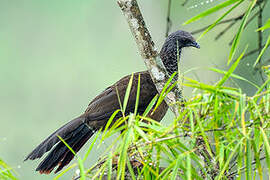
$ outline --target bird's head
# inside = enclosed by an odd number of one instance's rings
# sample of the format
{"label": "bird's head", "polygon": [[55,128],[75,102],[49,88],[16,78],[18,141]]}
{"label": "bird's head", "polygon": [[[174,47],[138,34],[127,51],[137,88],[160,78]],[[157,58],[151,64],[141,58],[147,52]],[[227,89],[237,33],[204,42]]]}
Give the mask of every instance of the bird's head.
{"label": "bird's head", "polygon": [[[166,69],[170,76],[174,72],[178,70],[177,62],[177,58],[179,58],[180,60],[182,49],[182,48],[187,47],[191,47],[200,48],[199,44],[198,44],[189,32],[179,30],[175,32],[170,34],[166,39],[160,52],[160,56]],[[177,53],[177,52],[179,52],[178,56]],[[178,51],[177,49],[178,47]]]}

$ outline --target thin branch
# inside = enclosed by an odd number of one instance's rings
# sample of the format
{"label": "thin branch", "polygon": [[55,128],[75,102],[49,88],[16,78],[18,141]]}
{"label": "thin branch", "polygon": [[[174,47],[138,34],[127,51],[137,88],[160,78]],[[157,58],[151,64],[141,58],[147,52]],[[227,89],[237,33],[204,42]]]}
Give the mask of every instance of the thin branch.
{"label": "thin branch", "polygon": [[237,21],[234,21],[232,22],[223,30],[215,37],[215,40],[217,40],[227,32],[228,32],[230,28],[232,28],[234,24],[236,24]]}
{"label": "thin branch", "polygon": [[185,6],[187,4],[188,0],[185,0],[182,4],[182,6]]}
{"label": "thin branch", "polygon": [[[243,59],[254,54],[259,51],[261,50],[259,49],[254,49],[250,51],[243,55],[242,59]],[[235,62],[237,60],[235,59],[231,62]],[[264,46],[264,45],[263,44],[263,46]]]}
{"label": "thin branch", "polygon": [[248,52],[244,55],[243,55],[242,59],[243,59],[254,54],[259,51],[261,50],[259,49],[254,49]]}
{"label": "thin branch", "polygon": [[[262,27],[262,10],[263,10],[261,6],[259,4],[259,9],[258,14],[259,12],[258,17],[258,23],[257,24],[258,28]],[[262,45],[262,31],[258,31],[258,48],[261,50],[263,46]],[[260,61],[259,62],[260,64]]]}
{"label": "thin branch", "polygon": [[[237,170],[233,172],[227,175],[230,177],[236,175],[238,172],[238,170]],[[259,159],[260,161],[265,159],[267,157],[264,156]],[[240,171],[244,170],[245,168],[246,170],[246,166],[245,166],[241,168]],[[252,165],[256,164],[256,161],[254,161],[250,164]]]}
{"label": "thin branch", "polygon": [[168,35],[170,31],[172,24],[172,22],[170,18],[171,10],[171,1],[173,0],[168,0],[168,7],[167,16],[166,20],[167,18],[166,30],[165,37],[168,37]]}
{"label": "thin branch", "polygon": [[[187,137],[196,136],[194,135],[201,136],[199,135],[203,133],[200,131],[194,133],[190,132],[186,132],[178,135],[172,136],[161,138],[157,138],[151,141],[143,142],[145,143],[135,144],[135,145],[130,147],[130,149],[134,149],[136,147],[143,147],[150,144],[154,144],[156,143],[165,141],[175,139],[182,137]],[[204,132],[206,133],[219,132],[231,130],[238,129],[239,127],[240,126],[235,126],[227,128],[225,125],[224,127],[213,129],[205,130]],[[252,126],[254,124],[252,123],[245,126],[247,128]],[[168,136],[171,133],[167,133]],[[263,128],[266,129],[268,128]]]}
{"label": "thin branch", "polygon": [[261,70],[262,67],[268,65],[270,63],[270,59],[265,60],[262,64],[261,62],[261,65],[255,67],[254,69],[255,71],[260,70]]}
{"label": "thin branch", "polygon": [[[244,27],[244,29],[248,26],[251,21],[252,23],[252,21],[255,17],[259,15],[259,11],[257,11],[247,22]],[[230,42],[229,45],[232,45],[233,41],[235,37],[235,34],[233,38]],[[266,3],[264,3],[263,8],[264,8]],[[253,10],[254,10],[256,6],[252,9]]]}
{"label": "thin branch", "polygon": [[[262,14],[264,6],[262,7],[259,3],[258,7],[259,5],[259,8],[258,23],[257,24],[258,28],[262,27]],[[263,47],[262,44],[262,39],[263,39],[262,35],[262,31],[258,31],[257,34],[258,32],[258,46],[259,52],[258,56],[259,55]],[[262,81],[263,84],[265,81],[263,74],[263,71],[260,69],[258,70]],[[259,65],[261,65],[261,57],[258,62]]]}
{"label": "thin branch", "polygon": [[[215,37],[215,40],[219,39],[222,35],[226,33],[233,25],[244,17],[244,13],[240,15],[229,19],[224,20],[219,22],[219,23],[215,26],[223,24],[230,23],[226,28]],[[193,34],[197,34],[206,30],[207,28],[211,26],[212,25],[208,25],[200,29],[196,30],[190,33]],[[259,16],[259,11],[255,13],[247,22],[245,26],[246,27],[258,14]],[[230,41],[229,45],[230,44],[231,45],[234,38]]]}
{"label": "thin branch", "polygon": [[[146,26],[142,15],[136,0],[118,0],[118,4],[122,11],[125,16],[128,23],[131,31],[135,39],[140,53],[156,87],[160,94],[166,82],[168,81],[169,77],[165,68],[158,54],[157,50],[154,46],[154,42],[153,42],[150,34]],[[182,93],[179,87],[175,87],[165,98],[166,104],[174,104],[182,98]],[[177,117],[179,115],[178,108],[176,105],[170,106],[170,108]]]}

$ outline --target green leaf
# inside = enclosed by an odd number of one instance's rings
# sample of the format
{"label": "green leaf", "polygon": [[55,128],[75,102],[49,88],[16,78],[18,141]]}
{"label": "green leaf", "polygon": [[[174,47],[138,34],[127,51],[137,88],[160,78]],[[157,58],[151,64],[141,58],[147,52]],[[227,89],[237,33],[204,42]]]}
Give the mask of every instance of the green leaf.
{"label": "green leaf", "polygon": [[[260,152],[258,151],[260,146],[259,144],[257,145],[256,146],[256,142],[253,138],[253,140],[251,140],[253,151],[254,149],[254,156],[256,164],[256,166],[260,179],[261,180],[263,180],[263,174],[262,167],[260,159]],[[255,139],[258,136],[260,136],[259,132],[261,132],[257,129],[255,129],[254,133]]]}
{"label": "green leaf", "polygon": [[57,135],[57,136],[64,144],[73,154],[76,158],[77,156],[77,155],[75,151],[68,145],[62,137]]}
{"label": "green leaf", "polygon": [[219,4],[218,5],[203,12],[198,15],[197,14],[194,18],[193,16],[192,18],[185,22],[184,21],[184,25],[186,25],[192,22],[194,22],[200,19],[213,13],[230,5],[235,3],[239,1],[240,0],[228,0],[224,2]]}
{"label": "green leaf", "polygon": [[[255,94],[255,95],[259,95],[264,89],[266,86],[267,88],[267,86],[270,82],[270,78],[268,78],[264,83],[257,91]],[[257,98],[256,97],[256,99],[257,99]]]}
{"label": "green leaf", "polygon": [[123,108],[123,114],[125,114],[125,112],[128,101],[131,89],[133,80],[133,75],[135,74],[132,74],[129,81],[126,91],[124,99]]}
{"label": "green leaf", "polygon": [[[16,180],[18,179],[12,174],[13,173],[11,172],[16,173],[13,169],[14,168],[12,168],[1,159],[0,160],[0,180],[1,178],[5,179],[9,179]],[[3,171],[1,167],[1,165],[3,167]]]}
{"label": "green leaf", "polygon": [[138,80],[137,90],[136,97],[135,109],[134,111],[135,117],[137,115],[137,111],[139,102],[140,90],[140,75],[139,73]]}
{"label": "green leaf", "polygon": [[83,162],[86,160],[90,153],[96,141],[100,134],[102,129],[100,129],[97,134],[96,134],[94,139],[91,143],[83,159]]}
{"label": "green leaf", "polygon": [[214,156],[211,149],[208,139],[205,133],[205,130],[202,124],[201,119],[197,113],[194,113],[198,124],[199,126],[200,132],[201,130],[202,137],[206,146],[207,151],[211,157],[212,158],[214,158]]}
{"label": "green leaf", "polygon": [[118,160],[118,164],[117,179],[121,179],[124,180],[125,178],[125,173],[126,165],[128,157],[127,152],[129,145],[130,144],[133,137],[133,130],[132,128],[128,128],[127,131],[124,136],[123,142],[120,147],[120,155]]}
{"label": "green leaf", "polygon": [[134,128],[139,134],[146,142],[150,142],[148,138],[147,137],[147,136],[144,132],[144,131],[139,128],[139,127],[135,125]]}
{"label": "green leaf", "polygon": [[80,178],[81,180],[85,180],[86,176],[85,175],[83,162],[79,156],[78,158],[78,162],[80,173]]}
{"label": "green leaf", "polygon": [[202,38],[206,33],[212,29],[226,16],[234,9],[240,5],[244,0],[240,0],[240,1],[227,11],[220,17],[212,24],[202,33],[198,39],[198,40]]}
{"label": "green leaf", "polygon": [[145,117],[146,117],[152,108],[155,104],[158,98],[158,95],[156,95],[151,101],[147,107],[145,111],[142,116]]}
{"label": "green leaf", "polygon": [[258,31],[263,31],[269,28],[270,28],[270,17],[265,24],[263,24],[265,25],[260,28],[256,30]]}
{"label": "green leaf", "polygon": [[270,149],[269,140],[269,136],[268,138],[263,129],[263,128],[260,127],[260,130],[263,138],[264,144],[266,151],[265,151],[267,166],[268,164],[268,172],[270,172]]}
{"label": "green leaf", "polygon": [[101,142],[104,141],[105,137],[106,137],[107,131],[115,117],[118,113],[120,110],[116,110],[111,116],[107,122],[105,127],[103,131],[103,136],[102,134]]}
{"label": "green leaf", "polygon": [[168,172],[169,174],[170,170],[173,170],[171,169],[175,166],[176,160],[174,161],[168,166],[166,166],[168,167],[164,169],[159,175],[157,179],[157,180],[162,179],[166,179],[164,177]]}
{"label": "green leaf", "polygon": [[58,174],[55,178],[54,176],[54,180],[57,180],[61,177],[67,172],[78,165],[79,164],[75,163],[69,166]]}
{"label": "green leaf", "polygon": [[186,172],[187,176],[187,180],[192,180],[191,171],[192,170],[191,167],[191,162],[190,153],[188,153],[187,156],[187,171]]}
{"label": "green leaf", "polygon": [[57,136],[65,145],[74,155],[77,159],[78,165],[79,165],[80,173],[80,179],[85,180],[85,178],[84,167],[83,162],[79,156],[77,156],[76,152],[68,145],[62,137],[58,136]]}
{"label": "green leaf", "polygon": [[252,159],[251,161],[252,157],[251,150],[250,140],[248,139],[246,139],[246,168],[247,166],[246,171],[246,178],[247,180],[251,180],[252,178],[252,170],[253,172],[252,168],[251,163],[252,165]]}
{"label": "green leaf", "polygon": [[229,57],[227,64],[231,64],[230,63],[235,53],[237,48],[243,31],[248,19],[249,14],[250,16],[251,11],[255,4],[256,4],[257,0],[252,0],[254,1],[251,1],[249,6],[242,21],[237,33],[232,44],[232,45]]}
{"label": "green leaf", "polygon": [[[230,76],[236,79],[238,79],[246,82],[252,85],[258,89],[259,89],[259,86],[243,77],[235,74],[233,72]],[[226,74],[228,72],[226,71],[215,68],[210,68],[210,70],[211,70],[218,73],[222,74]]]}
{"label": "green leaf", "polygon": [[261,58],[261,57],[264,53],[266,49],[267,49],[270,44],[270,36],[269,34],[267,41],[265,45],[261,51],[254,64],[253,67],[255,67]]}
{"label": "green leaf", "polygon": [[238,141],[237,145],[236,145],[230,154],[223,167],[219,173],[219,175],[214,179],[219,180],[221,180],[223,178],[224,174],[224,173],[227,169],[227,166],[228,168],[230,162],[234,155],[235,154],[238,152],[238,149],[244,138],[243,138],[239,141]]}
{"label": "green leaf", "polygon": [[154,109],[153,112],[157,109],[162,102],[166,96],[177,83],[178,82],[174,82],[171,86],[169,86],[171,83],[172,81],[173,83],[173,79],[177,73],[175,72],[174,72],[165,84],[160,94]]}
{"label": "green leaf", "polygon": [[172,172],[172,176],[171,179],[173,180],[177,179],[177,175],[180,168],[180,166],[182,162],[182,155],[180,155],[182,154],[178,155],[178,157],[177,157],[175,165]]}
{"label": "green leaf", "polygon": [[234,71],[238,65],[240,61],[245,53],[247,49],[247,45],[246,47],[242,53],[238,58],[233,64],[222,79],[217,83],[216,87],[218,88],[222,86],[224,84]]}
{"label": "green leaf", "polygon": [[133,170],[133,168],[129,160],[127,162],[127,166],[131,176],[132,180],[136,180],[136,178],[135,174]]}
{"label": "green leaf", "polygon": [[108,178],[106,179],[111,180],[112,172],[112,162],[113,154],[111,150],[109,153],[109,154],[107,162],[108,168],[108,177],[107,175]]}

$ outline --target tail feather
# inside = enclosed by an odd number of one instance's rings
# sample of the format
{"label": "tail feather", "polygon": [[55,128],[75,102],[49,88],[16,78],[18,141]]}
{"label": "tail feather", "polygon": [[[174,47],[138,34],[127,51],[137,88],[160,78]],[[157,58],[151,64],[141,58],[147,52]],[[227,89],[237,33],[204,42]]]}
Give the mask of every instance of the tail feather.
{"label": "tail feather", "polygon": [[63,126],[57,130],[41,143],[26,157],[24,161],[29,160],[27,159],[33,160],[42,157],[42,155],[49,151],[54,145],[60,141],[60,139],[56,136],[60,136],[64,139],[68,138],[69,137],[71,132],[84,122],[84,118],[76,118]]}
{"label": "tail feather", "polygon": [[73,159],[74,155],[65,145],[63,142],[58,142],[61,140],[56,136],[61,136],[70,147],[77,153],[81,148],[87,141],[95,132],[94,130],[89,128],[84,122],[82,118],[77,118],[70,122],[65,125],[56,131],[45,140],[27,156],[25,160],[30,159],[32,160],[41,157],[45,153],[51,149],[56,143],[58,143],[38,166],[36,170],[42,173],[49,174],[57,165],[58,167],[55,173],[61,170],[65,166]]}
{"label": "tail feather", "polygon": [[[76,152],[78,152],[82,147],[89,139],[93,134],[92,130],[91,132],[87,132],[84,136],[71,148]],[[73,159],[74,155],[71,151],[69,151],[65,153],[65,155],[62,160],[59,164],[59,166],[56,170],[55,173],[56,173],[61,170],[62,170],[64,166],[65,166]]]}

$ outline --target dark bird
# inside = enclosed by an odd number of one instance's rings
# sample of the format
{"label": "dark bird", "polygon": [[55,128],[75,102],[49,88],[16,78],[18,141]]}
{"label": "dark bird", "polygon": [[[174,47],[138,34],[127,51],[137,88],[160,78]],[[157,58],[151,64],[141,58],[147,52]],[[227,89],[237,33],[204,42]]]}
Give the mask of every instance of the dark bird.
{"label": "dark bird", "polygon": [[[106,89],[92,100],[83,114],[61,127],[53,133],[39,145],[27,156],[25,160],[33,160],[42,157],[46,152],[50,151],[43,161],[42,161],[35,170],[48,175],[56,167],[55,174],[59,171],[71,161],[75,155],[65,146],[63,142],[59,140],[58,136],[63,138],[75,152],[78,152],[81,148],[92,136],[98,129],[105,127],[108,120],[115,111],[120,108],[116,90],[117,89],[121,102],[123,101],[125,94],[131,75],[129,75],[124,77],[114,84]],[[177,63],[177,59],[181,54],[182,48],[191,46],[194,47],[199,48],[199,46],[189,32],[179,31],[173,33],[168,36],[160,52],[160,56],[167,70],[170,75],[174,72],[178,70]],[[146,71],[134,73],[132,86],[125,113],[128,114],[133,113],[135,109],[136,96],[139,73],[140,75],[140,95],[138,107],[138,114],[142,114],[150,102],[154,97],[158,93],[149,73]],[[155,112],[148,116],[156,121],[160,121],[166,113],[168,109],[168,105],[164,101]],[[122,116],[119,112],[114,119],[114,122]]]}

